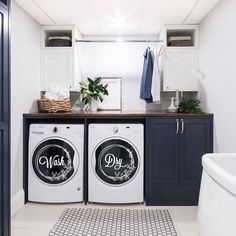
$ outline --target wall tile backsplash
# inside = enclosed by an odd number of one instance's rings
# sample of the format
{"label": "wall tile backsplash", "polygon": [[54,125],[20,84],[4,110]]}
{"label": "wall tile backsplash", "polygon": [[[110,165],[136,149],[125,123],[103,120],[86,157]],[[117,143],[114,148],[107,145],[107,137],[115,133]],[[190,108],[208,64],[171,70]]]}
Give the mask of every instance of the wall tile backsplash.
{"label": "wall tile backsplash", "polygon": [[[147,103],[146,106],[146,110],[155,111],[165,111],[170,106],[171,98],[176,96],[176,93],[174,92],[161,92],[161,99],[160,103]],[[76,91],[70,91],[71,106],[72,105],[73,107],[73,105],[79,97],[80,99],[80,93]],[[188,96],[195,95],[198,93],[194,92],[184,92],[183,96]],[[45,91],[41,91],[41,96],[42,98],[45,93]],[[124,102],[123,100],[122,103]],[[130,110],[132,110],[131,108]]]}
{"label": "wall tile backsplash", "polygon": [[[170,105],[171,99],[172,97],[176,97],[176,93],[174,92],[161,92],[161,100],[159,104],[149,103],[146,104],[146,110],[154,110],[152,111],[159,110],[163,111],[167,110],[167,109]],[[185,92],[184,91],[183,96],[188,96],[195,95],[198,93],[194,92]]]}

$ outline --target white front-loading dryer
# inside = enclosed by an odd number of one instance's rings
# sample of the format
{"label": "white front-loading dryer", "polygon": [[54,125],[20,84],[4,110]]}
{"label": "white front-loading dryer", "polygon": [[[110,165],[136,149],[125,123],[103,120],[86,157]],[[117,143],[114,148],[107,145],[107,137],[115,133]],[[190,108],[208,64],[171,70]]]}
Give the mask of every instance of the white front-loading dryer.
{"label": "white front-loading dryer", "polygon": [[144,201],[144,134],[143,136],[144,130],[143,124],[90,124],[89,127],[88,174],[88,202],[109,203],[140,203]]}
{"label": "white front-loading dryer", "polygon": [[79,202],[83,201],[83,171],[84,129],[84,125],[58,124],[31,124],[29,134],[29,146],[28,169],[28,200],[35,202],[56,203]]}

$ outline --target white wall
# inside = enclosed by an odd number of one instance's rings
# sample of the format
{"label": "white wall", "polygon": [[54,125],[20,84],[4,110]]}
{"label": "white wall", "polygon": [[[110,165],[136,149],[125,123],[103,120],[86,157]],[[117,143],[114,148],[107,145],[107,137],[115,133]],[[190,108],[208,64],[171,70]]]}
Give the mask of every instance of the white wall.
{"label": "white wall", "polygon": [[78,43],[78,47],[82,77],[84,79],[88,77],[94,78],[99,76],[104,77],[122,77],[122,91],[123,95],[122,104],[122,110],[145,110],[146,102],[140,99],[139,100],[140,85],[141,77],[143,68],[144,52],[147,46],[154,46],[152,45],[144,43]]}
{"label": "white wall", "polygon": [[236,26],[236,0],[222,0],[210,14],[203,21],[200,26],[200,68],[205,75],[205,79],[201,81],[201,98],[203,101],[206,111],[214,113],[214,144],[216,152],[236,152],[236,95],[235,97],[236,89]]}
{"label": "white wall", "polygon": [[23,182],[23,170],[22,166],[23,162],[22,153],[23,139],[22,128],[23,130],[22,113],[36,111],[36,106],[35,99],[40,98],[40,26],[13,1],[11,15],[11,154],[12,188],[11,190],[12,194],[12,215],[22,206],[24,201]]}

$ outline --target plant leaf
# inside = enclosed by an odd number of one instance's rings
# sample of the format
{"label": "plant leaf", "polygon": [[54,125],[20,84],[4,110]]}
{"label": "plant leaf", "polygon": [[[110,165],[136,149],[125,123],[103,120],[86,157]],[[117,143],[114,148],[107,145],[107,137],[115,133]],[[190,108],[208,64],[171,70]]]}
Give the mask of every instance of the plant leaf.
{"label": "plant leaf", "polygon": [[88,78],[86,79],[90,82],[88,83],[92,85],[94,84],[94,81],[92,79]]}
{"label": "plant leaf", "polygon": [[103,78],[99,77],[95,79],[96,84],[98,84],[103,80],[101,79]]}

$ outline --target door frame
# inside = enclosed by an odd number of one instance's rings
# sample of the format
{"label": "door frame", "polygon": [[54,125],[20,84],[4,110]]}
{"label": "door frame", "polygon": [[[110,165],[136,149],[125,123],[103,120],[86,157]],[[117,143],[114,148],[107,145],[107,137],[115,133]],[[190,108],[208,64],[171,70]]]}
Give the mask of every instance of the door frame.
{"label": "door frame", "polygon": [[0,132],[2,133],[2,137],[1,144],[3,148],[1,153],[2,159],[0,162],[0,173],[1,177],[0,192],[0,204],[1,208],[0,215],[0,234],[4,236],[9,236],[11,233],[11,175],[10,146],[10,109],[11,105],[10,98],[10,48],[9,17],[10,1],[7,1],[7,5],[0,3],[0,11],[3,16],[3,25],[1,26],[3,30],[2,47],[3,45],[2,56],[3,59],[2,64],[2,73],[1,75],[3,84],[2,86],[3,90],[2,97],[2,104],[3,114],[2,121],[0,121]]}

